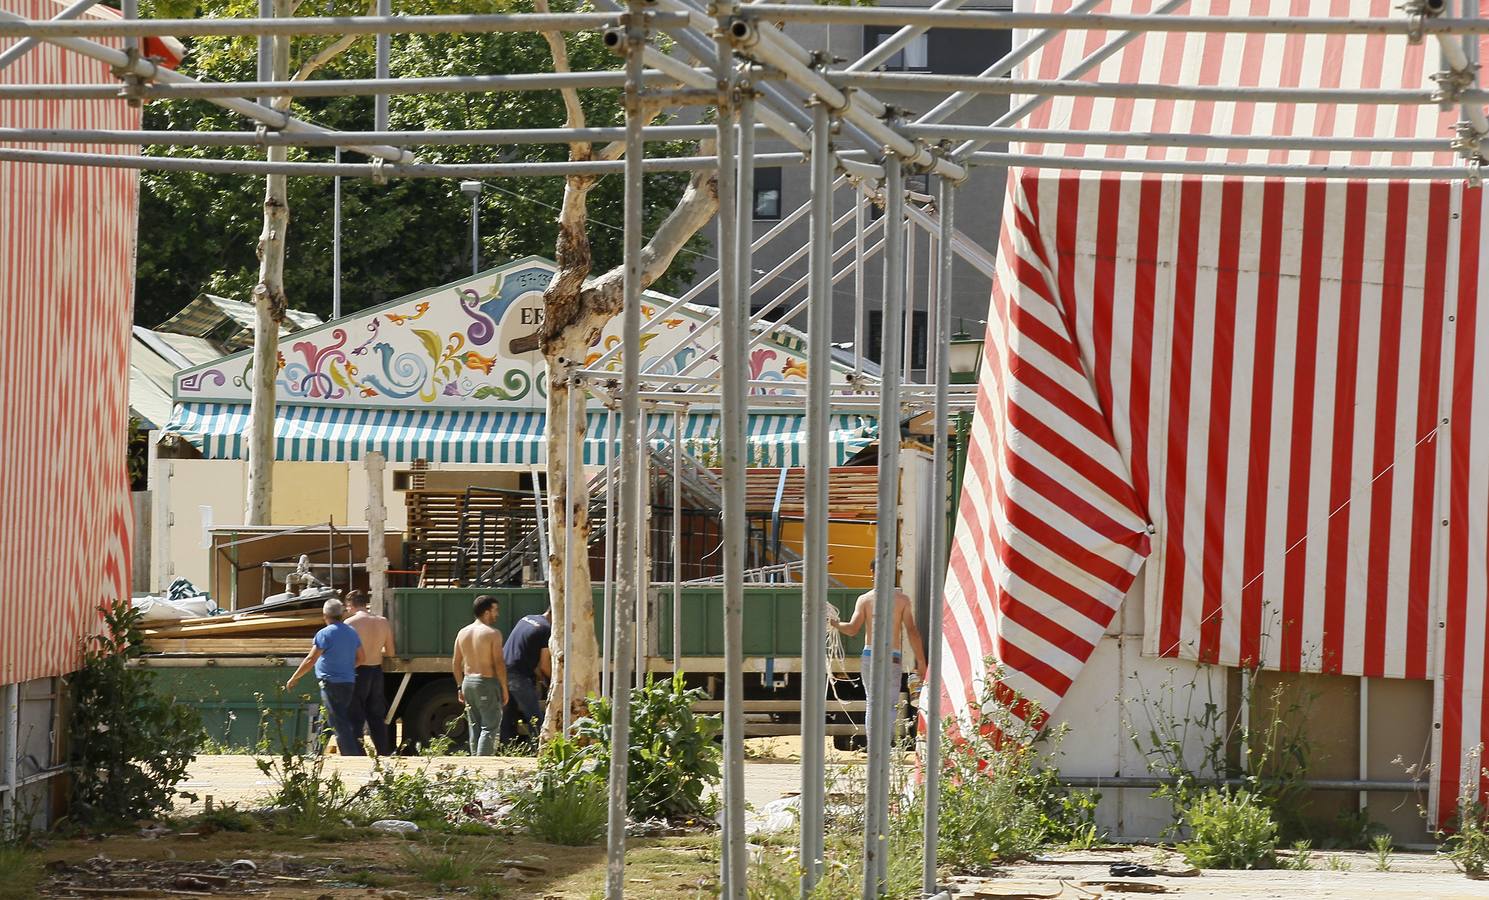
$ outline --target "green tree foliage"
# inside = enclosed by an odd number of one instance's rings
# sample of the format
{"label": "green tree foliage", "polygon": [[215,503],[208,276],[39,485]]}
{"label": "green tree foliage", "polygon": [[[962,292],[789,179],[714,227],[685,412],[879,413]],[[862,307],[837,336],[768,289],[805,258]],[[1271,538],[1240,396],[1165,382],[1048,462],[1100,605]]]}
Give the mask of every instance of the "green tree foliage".
{"label": "green tree foliage", "polygon": [[123,601],[103,611],[104,631],[88,639],[82,668],[70,676],[72,765],[74,774],[71,815],[84,825],[105,825],[151,817],[169,811],[177,796],[196,798],[177,789],[205,736],[198,713],[155,690],[153,672],[127,664],[142,654],[142,633],[138,613]]}
{"label": "green tree foliage", "polygon": [[[262,225],[263,181],[258,177],[150,171],[142,176],[136,318],[143,325],[157,324],[202,290],[244,300],[257,280],[256,244]],[[344,310],[351,311],[462,277],[469,271],[470,205],[454,179],[391,179],[386,183],[343,178],[342,272]],[[394,36],[390,64],[393,77],[427,77],[552,71],[543,37],[537,34],[427,35]],[[410,95],[390,97],[390,128],[399,130],[532,128],[563,125],[564,111],[558,92],[533,92]],[[487,179],[481,212],[481,256],[486,265],[529,254],[553,256],[562,178]],[[285,287],[292,307],[327,315],[331,309],[333,182],[325,177],[292,177]],[[181,72],[216,81],[255,80],[255,42],[252,38],[192,38]],[[253,130],[248,120],[203,100],[149,103],[144,127],[184,132]],[[622,183],[619,175],[603,177],[591,195],[591,230],[597,274],[618,263],[621,256]],[[410,148],[430,164],[566,160],[567,144]],[[364,97],[298,98],[292,114],[338,130],[371,130],[374,100]],[[530,3],[493,0],[397,0],[395,13],[413,15],[531,12]],[[374,38],[366,35],[312,77],[319,79],[374,77]],[[676,203],[686,184],[685,174],[660,174],[648,177],[646,226],[649,233]],[[620,62],[603,47],[598,33],[570,35],[571,62],[575,71],[617,68]],[[622,124],[620,91],[585,91],[583,98],[591,127]],[[150,154],[200,158],[263,159],[261,147],[156,148]],[[298,15],[366,15],[368,6],[351,0],[306,0]],[[256,16],[256,0],[204,0],[197,11],[204,16]],[[697,239],[656,288],[666,291],[687,283],[702,244]],[[333,39],[303,36],[293,43],[292,71]],[[331,148],[291,148],[290,161],[331,161]],[[693,145],[649,145],[648,154],[688,155]],[[155,15],[181,14],[180,0],[156,0]],[[344,152],[345,162],[367,162],[360,154]]]}

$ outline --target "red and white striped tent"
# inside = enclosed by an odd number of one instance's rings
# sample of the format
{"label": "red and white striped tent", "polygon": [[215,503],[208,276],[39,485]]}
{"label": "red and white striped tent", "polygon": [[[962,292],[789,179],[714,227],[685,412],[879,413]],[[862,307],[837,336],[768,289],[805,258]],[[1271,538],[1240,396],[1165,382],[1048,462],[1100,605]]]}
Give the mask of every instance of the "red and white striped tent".
{"label": "red and white striped tent", "polygon": [[[96,627],[101,603],[128,597],[131,517],[126,457],[128,426],[128,353],[131,328],[138,175],[130,170],[0,162],[0,422],[0,678],[0,685],[63,674],[79,664],[81,639]],[[0,101],[0,124],[7,127],[139,129],[141,111],[122,101]],[[107,65],[43,42],[0,71],[0,84],[110,83],[116,80]],[[52,0],[0,0],[0,11],[38,20],[56,16],[66,5]],[[46,145],[42,149],[135,154],[135,148]],[[98,5],[83,15],[116,18],[117,12]],[[17,39],[0,37],[0,52],[14,45]]]}
{"label": "red and white striped tent", "polygon": [[[965,721],[990,656],[1003,670],[1005,686],[1052,710],[1071,687],[1130,588],[1141,579],[1145,654],[1227,665],[1435,681],[1433,807],[1446,820],[1460,791],[1483,787],[1474,751],[1489,728],[1484,656],[1489,633],[1489,356],[1489,310],[1478,316],[1485,194],[1461,181],[1355,181],[1080,173],[1047,168],[1011,170],[970,451],[946,594],[946,700]],[[1403,37],[1151,34],[1136,39],[1085,80],[1229,86],[1430,88],[1440,55],[1431,40],[1412,47]],[[1049,100],[1023,123],[1030,128],[1255,135],[1451,138],[1457,114],[1432,107],[1062,99]],[[1194,161],[1452,166],[1453,153],[1024,145],[1015,152]],[[1201,15],[1400,17],[1391,0],[1192,2],[1178,11]],[[1020,76],[1054,80],[1115,34],[1071,31],[1026,61]],[[1095,11],[1149,13],[1149,0],[1115,0]],[[1039,10],[1066,11],[1068,0],[1037,0]]]}

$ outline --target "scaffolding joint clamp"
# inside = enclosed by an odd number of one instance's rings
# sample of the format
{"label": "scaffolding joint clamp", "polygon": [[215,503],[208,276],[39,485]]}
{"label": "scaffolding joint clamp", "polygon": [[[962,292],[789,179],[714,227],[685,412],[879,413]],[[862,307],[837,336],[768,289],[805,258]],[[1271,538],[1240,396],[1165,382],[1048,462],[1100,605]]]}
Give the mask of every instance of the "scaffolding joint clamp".
{"label": "scaffolding joint clamp", "polygon": [[1467,185],[1471,188],[1476,188],[1480,186],[1482,178],[1481,171],[1481,160],[1477,155],[1467,161]]}
{"label": "scaffolding joint clamp", "polygon": [[387,160],[381,157],[376,157],[372,160],[371,169],[372,171],[371,178],[374,184],[379,186],[383,186],[387,184],[389,180],[388,173],[389,166]]}
{"label": "scaffolding joint clamp", "polygon": [[1407,38],[1411,45],[1417,45],[1422,42],[1424,35],[1424,21],[1428,18],[1434,18],[1442,14],[1445,5],[1439,0],[1407,0],[1396,8],[1406,14],[1408,22]]}
{"label": "scaffolding joint clamp", "polygon": [[1451,148],[1464,158],[1471,161],[1479,159],[1481,155],[1481,145],[1486,133],[1478,130],[1471,121],[1461,120],[1454,125],[1456,134],[1450,144]]}
{"label": "scaffolding joint clamp", "polygon": [[1438,86],[1433,93],[1431,99],[1444,107],[1458,104],[1463,94],[1474,86],[1479,68],[1477,64],[1469,64],[1460,69],[1445,69],[1428,76]]}

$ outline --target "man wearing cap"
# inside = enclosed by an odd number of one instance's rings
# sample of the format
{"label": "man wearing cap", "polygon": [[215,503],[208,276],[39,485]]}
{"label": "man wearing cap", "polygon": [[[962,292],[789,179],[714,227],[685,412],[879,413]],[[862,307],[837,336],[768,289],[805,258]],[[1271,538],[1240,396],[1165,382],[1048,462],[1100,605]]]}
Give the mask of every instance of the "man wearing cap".
{"label": "man wearing cap", "polygon": [[331,599],[324,602],[322,612],[325,625],[314,637],[312,648],[285,685],[289,691],[313,666],[321,689],[321,698],[334,731],[341,754],[347,756],[365,756],[359,737],[352,727],[352,705],[354,701],[357,666],[365,662],[361,639],[355,630],[344,622],[345,608],[340,600]]}

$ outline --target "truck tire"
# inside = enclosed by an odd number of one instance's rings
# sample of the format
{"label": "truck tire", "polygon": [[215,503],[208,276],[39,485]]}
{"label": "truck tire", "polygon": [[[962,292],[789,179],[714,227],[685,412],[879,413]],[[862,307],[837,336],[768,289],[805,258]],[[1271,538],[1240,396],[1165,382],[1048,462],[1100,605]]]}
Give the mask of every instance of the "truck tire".
{"label": "truck tire", "polygon": [[468,743],[468,732],[464,725],[464,709],[457,697],[457,688],[451,680],[441,678],[420,688],[405,705],[401,714],[405,752],[415,752],[435,739],[444,736],[450,737],[452,750],[465,750]]}

